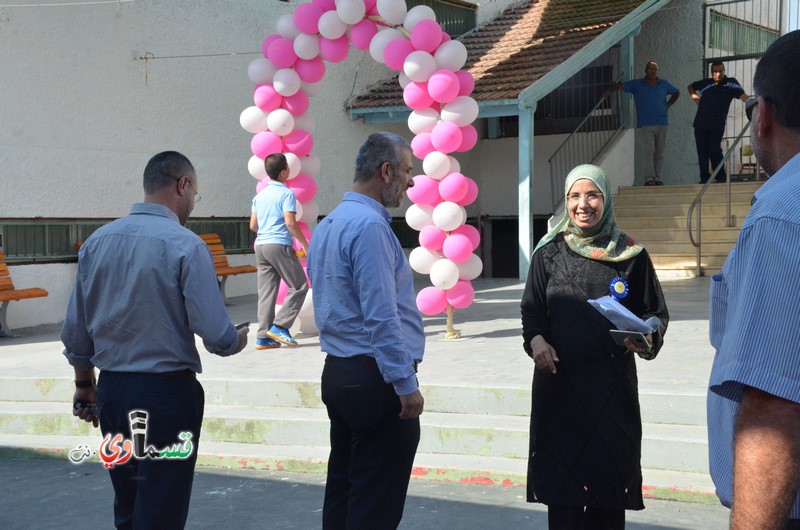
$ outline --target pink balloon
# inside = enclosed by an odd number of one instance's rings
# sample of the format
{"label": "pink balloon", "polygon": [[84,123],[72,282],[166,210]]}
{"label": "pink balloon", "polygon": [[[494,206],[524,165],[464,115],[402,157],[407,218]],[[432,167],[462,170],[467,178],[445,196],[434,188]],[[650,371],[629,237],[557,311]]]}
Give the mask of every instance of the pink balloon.
{"label": "pink balloon", "polygon": [[263,131],[254,135],[251,141],[251,149],[254,155],[262,159],[264,159],[271,154],[283,152],[283,143],[280,136],[268,131]]}
{"label": "pink balloon", "polygon": [[369,12],[374,9],[376,8],[377,0],[364,0],[366,11]]}
{"label": "pink balloon", "polygon": [[445,69],[440,69],[431,76],[428,82],[428,91],[433,100],[440,103],[448,103],[457,97],[459,90],[459,80],[453,72]]}
{"label": "pink balloon", "polygon": [[442,245],[447,237],[446,233],[434,225],[428,225],[423,227],[419,234],[419,244],[429,250],[438,252],[442,250]]}
{"label": "pink balloon", "polygon": [[427,132],[423,132],[416,135],[411,142],[411,146],[414,156],[421,160],[425,158],[426,155],[435,150],[431,142],[431,133]]}
{"label": "pink balloon", "polygon": [[307,112],[310,105],[309,99],[305,91],[301,89],[298,92],[291,96],[284,97],[281,106],[292,114],[292,116],[298,116]]}
{"label": "pink balloon", "polygon": [[307,156],[313,148],[314,142],[313,138],[307,131],[300,129],[295,129],[283,138],[283,145],[285,148],[286,152],[291,152],[300,157]]}
{"label": "pink balloon", "polygon": [[296,72],[302,81],[309,83],[315,83],[323,79],[325,72],[325,65],[321,57],[316,57],[312,59],[298,59],[294,66]]}
{"label": "pink balloon", "polygon": [[472,179],[467,177],[468,186],[468,190],[465,196],[458,204],[462,206],[466,206],[474,202],[478,195],[478,187],[476,182]]}
{"label": "pink balloon", "polygon": [[318,33],[318,23],[319,19],[324,12],[322,8],[312,3],[305,3],[298,6],[295,10],[293,17],[295,25],[301,32],[313,35]]}
{"label": "pink balloon", "polygon": [[281,279],[279,286],[276,302],[278,305],[282,305],[284,303],[285,299],[288,289],[288,285]]}
{"label": "pink balloon", "polygon": [[276,40],[282,38],[279,34],[271,34],[266,37],[262,42],[262,46],[261,48],[262,54],[265,58],[269,58],[268,55],[268,50],[271,43]]}
{"label": "pink balloon", "polygon": [[474,78],[470,72],[466,70],[459,70],[461,71],[455,72],[455,74],[459,81],[459,89],[458,96],[469,96],[473,92],[475,84]]}
{"label": "pink balloon", "polygon": [[410,200],[419,205],[431,205],[441,200],[438,191],[439,182],[424,174],[413,177],[414,186],[407,190],[407,194]]}
{"label": "pink balloon", "polygon": [[364,19],[351,27],[350,32],[350,37],[353,44],[357,49],[365,51],[369,49],[369,46],[372,39],[378,31],[377,26],[372,20]]}
{"label": "pink balloon", "polygon": [[422,289],[417,296],[416,301],[418,309],[424,314],[430,316],[444,312],[447,306],[447,302],[445,292],[433,286],[429,286]]}
{"label": "pink balloon", "polygon": [[312,3],[320,8],[324,11],[336,10],[335,0],[312,0]]}
{"label": "pink balloon", "polygon": [[467,177],[460,173],[455,172],[448,175],[440,181],[438,189],[440,195],[445,201],[456,202],[456,203],[464,198],[468,190],[468,186]]}
{"label": "pink balloon", "polygon": [[256,186],[256,193],[259,193],[270,184],[271,180],[269,177],[265,177],[259,181]]}
{"label": "pink balloon", "polygon": [[289,68],[294,65],[298,58],[293,48],[293,42],[288,39],[280,37],[269,44],[267,57],[273,64],[279,68]]}
{"label": "pink balloon", "polygon": [[274,88],[271,84],[257,86],[254,92],[254,102],[257,107],[266,113],[270,112],[280,107],[282,102],[283,98]]}
{"label": "pink balloon", "polygon": [[286,184],[295,194],[297,201],[304,203],[312,199],[316,195],[317,189],[317,185],[313,178],[307,175],[300,174],[293,179],[289,180]]}
{"label": "pink balloon", "polygon": [[310,242],[311,238],[311,231],[309,228],[307,223],[302,221],[297,223],[297,225],[300,229],[304,236],[305,236],[306,240]]}
{"label": "pink balloon", "polygon": [[466,152],[472,149],[477,143],[478,139],[478,135],[477,131],[473,125],[470,124],[460,128],[462,135],[462,141],[460,145],[456,150],[458,152]]}
{"label": "pink balloon", "polygon": [[473,250],[471,241],[465,235],[457,234],[451,234],[443,241],[442,249],[444,256],[455,263],[461,263],[468,260]]}
{"label": "pink balloon", "polygon": [[443,31],[442,34],[442,40],[441,42],[443,43],[451,40],[452,38],[447,32]]}
{"label": "pink balloon", "polygon": [[475,292],[470,282],[466,280],[460,280],[452,288],[446,291],[446,301],[455,308],[460,309],[468,307],[474,300]]}
{"label": "pink balloon", "polygon": [[435,20],[426,19],[417,23],[411,33],[411,42],[416,50],[425,51],[432,54],[439,46],[442,41],[442,30],[440,26]]}
{"label": "pink balloon", "polygon": [[443,153],[450,153],[454,151],[461,145],[462,139],[462,134],[460,128],[454,122],[449,122],[441,121],[435,126],[431,132],[431,141],[435,149]]}
{"label": "pink balloon", "polygon": [[465,224],[450,232],[452,234],[460,234],[465,236],[471,241],[473,250],[477,249],[480,243],[480,234],[477,228],[469,224]]}
{"label": "pink balloon", "polygon": [[421,110],[430,107],[433,102],[433,100],[428,93],[427,87],[427,83],[410,82],[403,91],[403,99],[407,106],[414,110]]}
{"label": "pink balloon", "polygon": [[408,55],[414,51],[414,47],[409,40],[402,37],[388,43],[384,50],[384,61],[387,67],[393,70],[398,71],[403,70],[403,65]]}
{"label": "pink balloon", "polygon": [[332,40],[324,37],[320,37],[320,55],[326,60],[333,63],[341,62],[345,60],[349,51],[349,42],[346,34],[338,38]]}

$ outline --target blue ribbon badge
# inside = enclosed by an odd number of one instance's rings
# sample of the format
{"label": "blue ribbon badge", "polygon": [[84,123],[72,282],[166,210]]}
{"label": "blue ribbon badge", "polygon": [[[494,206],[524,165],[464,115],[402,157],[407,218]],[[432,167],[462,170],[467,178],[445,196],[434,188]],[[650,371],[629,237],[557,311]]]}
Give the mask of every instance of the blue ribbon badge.
{"label": "blue ribbon badge", "polygon": [[629,291],[629,286],[628,282],[624,279],[620,277],[616,277],[611,280],[609,288],[611,296],[619,300],[623,299],[628,295]]}

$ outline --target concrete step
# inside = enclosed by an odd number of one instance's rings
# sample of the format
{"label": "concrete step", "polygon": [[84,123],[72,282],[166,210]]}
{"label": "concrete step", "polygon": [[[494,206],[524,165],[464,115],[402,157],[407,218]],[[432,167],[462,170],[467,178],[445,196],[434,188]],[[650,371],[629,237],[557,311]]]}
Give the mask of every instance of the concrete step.
{"label": "concrete step", "polygon": [[[686,242],[690,241],[687,229],[671,228],[637,228],[634,230],[626,226],[624,231],[638,241],[642,242],[649,249],[648,244],[663,241]],[[701,240],[704,244],[714,242],[735,243],[738,237],[739,231],[739,227],[726,227],[722,228],[703,228],[701,235]]]}
{"label": "concrete step", "polygon": [[[665,255],[692,254],[696,255],[696,247],[688,241],[652,241],[644,245],[650,255]],[[702,241],[702,251],[703,255],[727,255],[735,244],[735,240],[722,242],[706,241]]]}
{"label": "concrete step", "polygon": [[[641,229],[657,229],[672,230],[677,229],[686,233],[688,227],[686,215],[682,215],[659,217],[647,214],[643,215],[632,216],[627,212],[623,211],[619,212],[615,211],[617,221],[624,232],[634,234]],[[723,215],[711,217],[704,214],[701,221],[703,231],[710,229],[723,229],[728,228],[726,217]],[[735,229],[739,229],[746,215],[733,215],[731,221]],[[695,231],[697,224],[697,219],[695,218],[692,225]]]}
{"label": "concrete step", "polygon": [[[232,406],[206,405],[202,437],[204,442],[213,442],[289,446],[324,446],[328,445],[329,425],[326,411],[321,408]],[[421,418],[422,435],[418,451],[425,453],[465,455],[525,459],[527,454],[529,418],[525,416],[471,414],[447,414],[426,411]],[[675,425],[646,422],[643,426],[643,466],[679,471],[700,472],[707,471],[706,428],[701,425]],[[78,421],[68,413],[68,404],[61,402],[0,402],[0,417],[0,433],[45,436],[90,436],[96,432],[88,423]]]}
{"label": "concrete step", "polygon": [[[666,188],[664,192],[654,193],[621,194],[614,197],[614,204],[615,208],[625,208],[633,206],[647,206],[658,205],[666,203],[675,204],[683,204],[690,205],[696,199],[697,193],[678,191],[670,191]],[[732,204],[743,204],[749,206],[755,190],[734,188],[731,192],[731,200]],[[702,206],[726,204],[727,199],[727,193],[713,193],[709,191],[705,193],[701,201]]]}
{"label": "concrete step", "polygon": [[[690,195],[693,199],[698,194],[702,187],[700,184],[689,184],[685,185],[666,185],[657,187],[635,186],[624,186],[619,188],[618,193],[619,196],[659,196],[676,194],[677,195]],[[731,182],[731,193],[755,193],[765,182]],[[726,185],[722,184],[712,184],[707,190],[703,197],[726,194]]]}
{"label": "concrete step", "polygon": [[[329,446],[288,446],[216,442],[203,439],[200,444],[198,465],[239,469],[240,468],[326,473]],[[411,479],[418,480],[451,481],[461,483],[523,487],[526,481],[527,461],[523,458],[486,457],[470,455],[448,455],[417,452]],[[80,466],[98,466],[100,461],[96,453],[102,440],[97,429],[84,436],[38,436],[0,433],[0,457],[28,458],[39,457],[66,459],[71,450],[87,445],[95,454],[81,462]],[[643,467],[643,488],[646,497],[672,499],[698,502],[717,503],[713,485],[707,473],[673,471]]]}
{"label": "concrete step", "polygon": [[[690,205],[689,203],[671,203],[666,201],[656,205],[636,205],[630,206],[620,209],[615,208],[615,212],[617,219],[623,227],[627,227],[627,223],[623,220],[640,217],[643,218],[664,218],[679,217],[686,218]],[[703,204],[701,213],[703,226],[705,223],[706,219],[716,217],[724,219],[727,211],[725,204]],[[731,204],[731,215],[738,219],[744,219],[750,208],[749,202],[746,204]],[[694,223],[696,223],[697,213],[695,209],[695,218]]]}
{"label": "concrete step", "polygon": [[[319,381],[265,380],[212,380],[203,380],[207,406],[308,408],[323,409]],[[425,385],[422,389],[425,400],[426,413],[467,414],[529,417],[531,408],[531,387],[490,387],[438,385]],[[640,401],[643,420],[647,422],[674,424],[705,425],[705,387],[687,387],[667,392],[660,389],[651,390],[640,385]],[[70,403],[73,392],[72,379],[42,379],[5,377],[0,379],[0,402],[15,402],[15,408],[23,410],[28,402]]]}
{"label": "concrete step", "polygon": [[[657,270],[665,269],[690,270],[696,268],[696,253],[685,253],[683,254],[661,254],[651,255],[651,258]],[[717,269],[722,267],[727,257],[727,254],[715,254],[713,255],[703,254],[701,258],[701,268],[706,269]]]}

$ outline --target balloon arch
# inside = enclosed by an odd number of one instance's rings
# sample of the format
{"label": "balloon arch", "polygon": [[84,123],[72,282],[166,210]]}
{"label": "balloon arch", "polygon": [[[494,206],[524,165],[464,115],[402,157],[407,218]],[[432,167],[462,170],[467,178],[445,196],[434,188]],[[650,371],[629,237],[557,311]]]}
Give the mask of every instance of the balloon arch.
{"label": "balloon arch", "polygon": [[[463,67],[467,58],[467,49],[443,31],[430,7],[421,5],[408,9],[404,0],[312,0],[277,20],[277,33],[266,37],[262,44],[263,57],[253,60],[248,67],[248,75],[255,84],[254,104],[240,114],[240,126],[254,134],[251,142],[252,156],[247,164],[250,174],[259,181],[257,192],[270,183],[264,168],[264,160],[270,153],[283,152],[289,161],[290,177],[286,184],[296,194],[298,223],[308,240],[312,236],[307,224],[317,219],[320,210],[314,199],[317,189],[314,177],[320,172],[321,160],[313,153],[315,122],[308,112],[309,97],[317,94],[326,69],[325,62],[336,63],[346,59],[351,44],[361,50],[368,50],[373,59],[398,72],[404,101],[411,110],[407,126],[415,135],[411,143],[413,154],[421,160],[424,173],[414,177],[414,187],[407,191],[412,203],[405,215],[407,224],[419,232],[419,246],[410,253],[409,262],[416,272],[429,275],[432,285],[424,288],[417,295],[417,307],[426,316],[447,312],[447,338],[458,338],[458,333],[452,326],[452,310],[468,307],[475,297],[471,282],[482,272],[482,261],[473,252],[481,242],[478,230],[466,223],[466,206],[475,201],[479,192],[475,181],[463,175],[453,153],[470,151],[477,143],[478,135],[472,123],[478,116],[478,105],[471,95],[475,80]],[[314,315],[309,305],[300,320]],[[283,283],[279,303],[286,288]]]}

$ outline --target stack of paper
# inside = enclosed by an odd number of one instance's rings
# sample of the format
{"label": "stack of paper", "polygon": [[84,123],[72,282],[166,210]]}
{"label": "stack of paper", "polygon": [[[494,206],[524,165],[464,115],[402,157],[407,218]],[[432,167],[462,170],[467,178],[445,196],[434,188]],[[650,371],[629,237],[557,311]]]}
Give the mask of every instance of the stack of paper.
{"label": "stack of paper", "polygon": [[658,319],[654,317],[645,322],[625,307],[616,299],[607,294],[606,296],[592,300],[588,300],[588,303],[602,314],[616,326],[619,330],[640,332],[646,334],[652,333],[658,327],[659,323]]}

